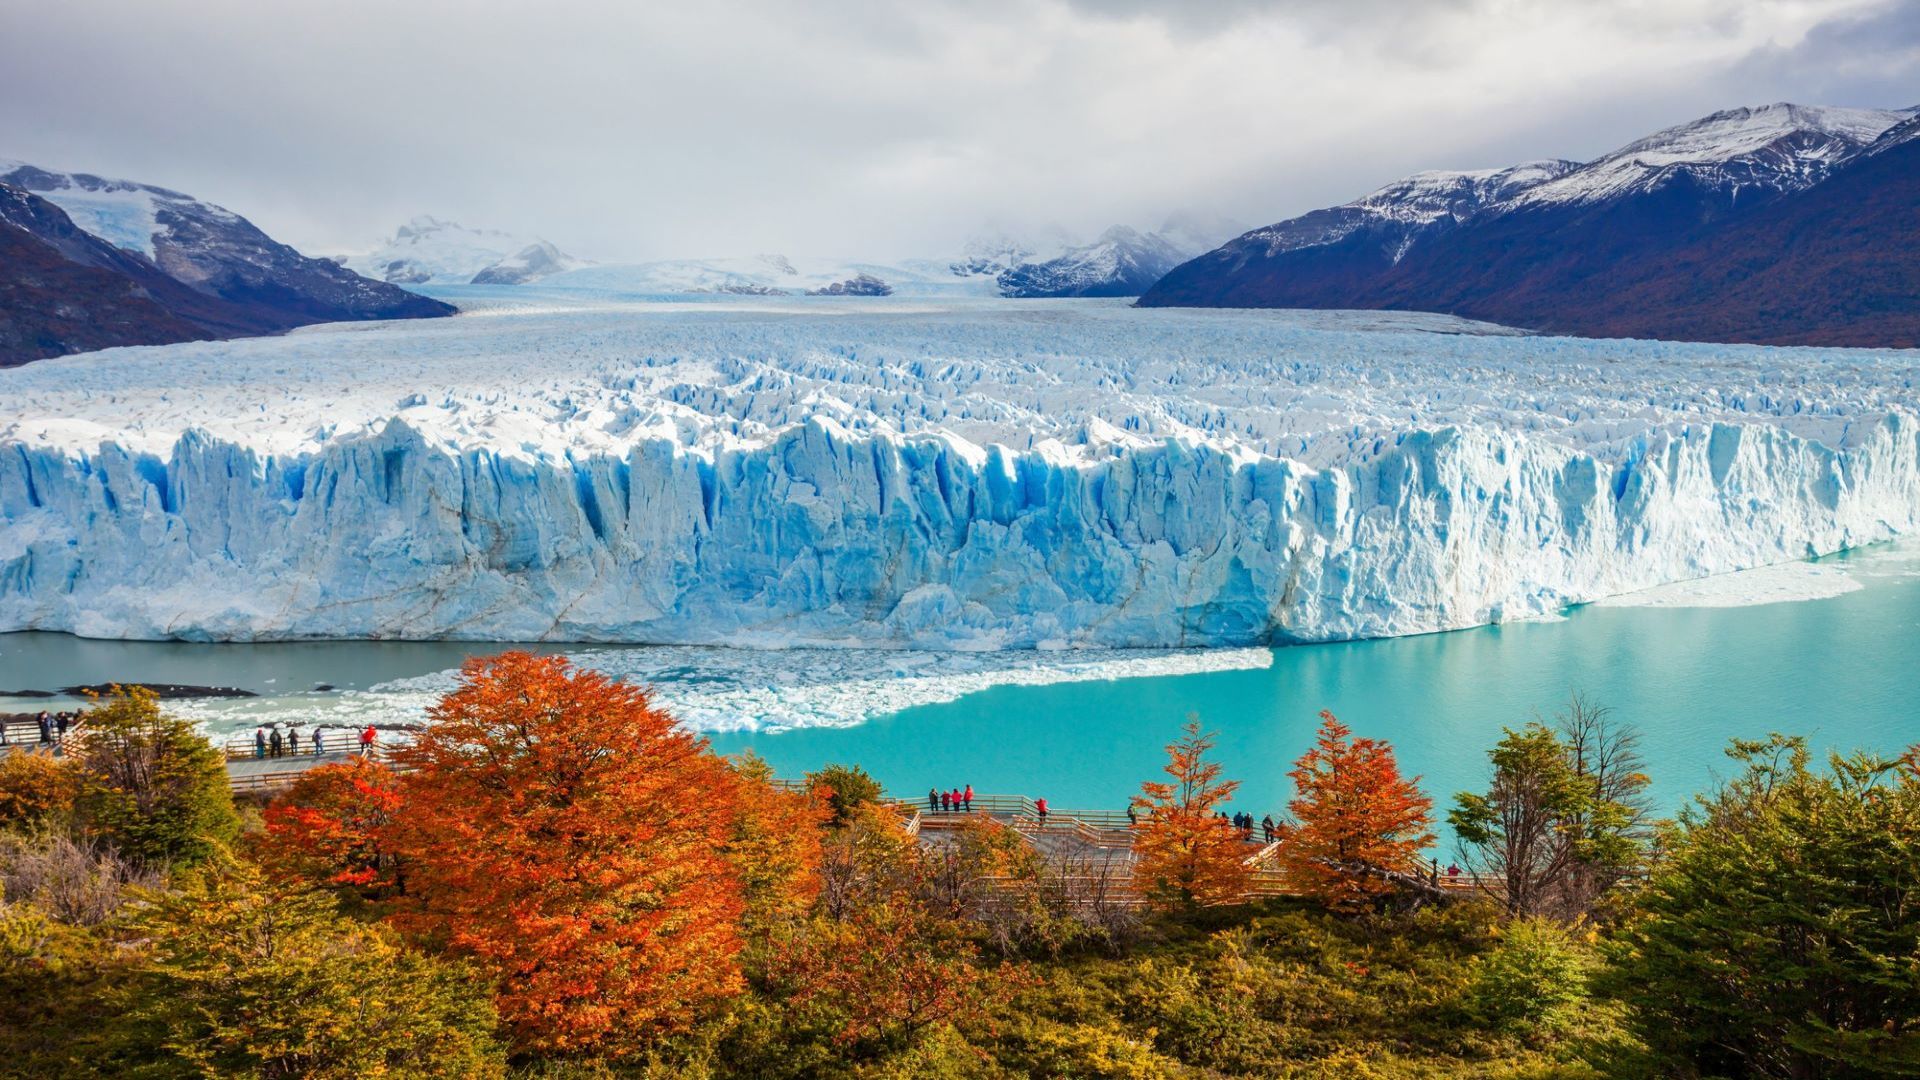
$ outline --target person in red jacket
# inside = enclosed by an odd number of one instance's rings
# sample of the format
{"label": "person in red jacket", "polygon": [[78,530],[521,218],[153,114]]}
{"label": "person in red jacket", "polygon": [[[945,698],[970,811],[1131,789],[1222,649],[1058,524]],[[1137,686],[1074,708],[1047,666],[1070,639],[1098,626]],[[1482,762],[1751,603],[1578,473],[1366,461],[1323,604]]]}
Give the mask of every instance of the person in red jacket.
{"label": "person in red jacket", "polygon": [[1035,800],[1035,807],[1039,823],[1042,825],[1046,825],[1048,814],[1048,806],[1046,798],[1039,798]]}
{"label": "person in red jacket", "polygon": [[962,796],[964,808],[967,812],[971,812],[971,804],[974,797],[974,791],[969,783],[965,788]]}
{"label": "person in red jacket", "polygon": [[360,734],[360,746],[363,757],[371,754],[377,735],[374,727],[370,722]]}

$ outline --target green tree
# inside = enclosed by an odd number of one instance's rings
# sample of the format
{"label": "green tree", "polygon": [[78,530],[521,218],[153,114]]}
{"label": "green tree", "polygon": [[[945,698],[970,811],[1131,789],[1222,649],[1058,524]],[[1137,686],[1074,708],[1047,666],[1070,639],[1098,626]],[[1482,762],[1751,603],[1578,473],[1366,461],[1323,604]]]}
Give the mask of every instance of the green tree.
{"label": "green tree", "polygon": [[1461,845],[1461,860],[1493,885],[1489,887],[1516,917],[1548,916],[1569,920],[1588,914],[1601,893],[1642,862],[1648,830],[1642,792],[1646,782],[1633,749],[1630,731],[1612,724],[1577,696],[1567,724],[1570,739],[1537,721],[1509,730],[1489,754],[1493,778],[1486,794],[1461,792],[1447,818]]}
{"label": "green tree", "polygon": [[227,874],[192,873],[177,891],[161,896],[135,920],[134,930],[153,950],[139,1017],[154,1026],[167,1052],[196,1075],[214,1077],[481,1077],[504,1075],[504,1058],[492,1035],[496,1023],[488,987],[463,965],[410,951],[386,928],[345,919],[326,893],[277,889],[248,869]]}
{"label": "green tree", "polygon": [[1578,855],[1562,888],[1568,910],[1582,913],[1594,910],[1609,891],[1631,873],[1641,868],[1655,832],[1653,807],[1647,793],[1650,781],[1639,745],[1639,731],[1615,718],[1611,709],[1575,691],[1556,725],[1572,769],[1591,784],[1592,806],[1568,819],[1565,827]]}
{"label": "green tree", "polygon": [[1804,740],[1776,735],[1763,742],[1737,741],[1730,752],[1744,771],[1684,814],[1638,903],[1642,914],[1623,931],[1622,984],[1648,1043],[1687,1057],[1706,1074],[1791,1078],[1837,1078],[1920,1075],[1920,772],[1912,765],[1859,756],[1833,757],[1824,773],[1811,770]]}
{"label": "green tree", "polygon": [[200,863],[235,838],[240,829],[221,753],[187,721],[163,713],[154,694],[141,688],[119,689],[86,713],[83,731],[76,741],[80,786],[77,808],[83,827],[133,859],[155,865]]}
{"label": "green tree", "polygon": [[847,824],[858,807],[879,802],[884,791],[878,781],[858,766],[850,766],[829,764],[805,776],[809,789],[825,791],[831,812],[831,824],[838,827]]}

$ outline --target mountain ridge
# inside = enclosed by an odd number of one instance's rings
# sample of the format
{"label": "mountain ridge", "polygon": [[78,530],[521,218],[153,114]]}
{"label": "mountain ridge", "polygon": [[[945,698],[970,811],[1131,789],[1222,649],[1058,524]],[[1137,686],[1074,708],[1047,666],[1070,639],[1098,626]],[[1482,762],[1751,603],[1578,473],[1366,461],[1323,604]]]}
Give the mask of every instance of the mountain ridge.
{"label": "mountain ridge", "polygon": [[[1448,219],[1432,215],[1412,229],[1395,223],[1422,218],[1398,189],[1418,190],[1420,177],[1474,174],[1418,174],[1340,207],[1313,212],[1253,231],[1171,271],[1140,298],[1142,306],[1220,306],[1346,308],[1434,311],[1566,334],[1615,333],[1626,327],[1684,326],[1718,340],[1739,340],[1727,319],[1660,319],[1660,305],[1688,306],[1685,283],[1670,279],[1661,295],[1635,263],[1657,263],[1683,250],[1737,257],[1707,238],[1777,203],[1803,198],[1859,162],[1891,131],[1920,134],[1920,110],[1844,109],[1780,104],[1727,110],[1655,133],[1587,163],[1564,169]],[[1830,339],[1835,343],[1871,345],[1903,340],[1881,304],[1865,325],[1847,333],[1840,312],[1797,307],[1805,326],[1789,327],[1768,319],[1772,341]],[[1605,293],[1617,278],[1637,281],[1644,317],[1627,319]],[[1844,273],[1847,258],[1807,258],[1802,272]],[[1821,282],[1781,280],[1782,290],[1838,294]],[[1765,246],[1757,235],[1743,231],[1748,243]]]}

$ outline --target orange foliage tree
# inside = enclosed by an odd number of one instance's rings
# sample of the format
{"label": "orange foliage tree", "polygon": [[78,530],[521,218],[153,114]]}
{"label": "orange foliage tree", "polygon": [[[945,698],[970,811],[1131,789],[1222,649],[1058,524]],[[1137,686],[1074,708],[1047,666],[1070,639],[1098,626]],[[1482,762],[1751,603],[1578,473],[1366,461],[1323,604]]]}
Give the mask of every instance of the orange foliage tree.
{"label": "orange foliage tree", "polygon": [[824,793],[782,789],[774,785],[771,766],[750,751],[729,762],[737,779],[737,812],[726,854],[742,884],[747,927],[754,930],[803,918],[821,889],[822,833],[833,812]]}
{"label": "orange foliage tree", "polygon": [[1214,743],[1212,734],[1203,732],[1196,717],[1185,724],[1182,737],[1167,747],[1170,782],[1146,781],[1132,803],[1144,816],[1134,838],[1136,880],[1143,884],[1149,898],[1164,907],[1187,908],[1234,903],[1243,898],[1251,881],[1246,849],[1239,832],[1216,814],[1238,788],[1238,781],[1220,781],[1221,765],[1205,760]]}
{"label": "orange foliage tree", "polygon": [[725,762],[650,703],[646,691],[573,666],[561,658],[509,653],[465,664],[460,686],[435,706],[421,736],[392,755],[402,772],[403,812],[386,832],[406,869],[406,893],[393,921],[416,936],[476,960],[496,976],[496,1009],[521,1048],[547,1054],[628,1057],[643,1052],[665,1034],[684,1029],[739,988],[743,886],[726,852],[737,825],[737,778]]}
{"label": "orange foliage tree", "polygon": [[58,822],[71,816],[80,784],[80,778],[68,759],[55,757],[42,751],[21,751],[0,755],[0,828],[30,829]]}
{"label": "orange foliage tree", "polygon": [[385,765],[362,757],[345,762],[323,765],[303,772],[294,784],[264,810],[264,827],[256,846],[258,859],[269,872],[282,881],[316,884],[361,901],[377,901],[391,894],[398,884],[396,860],[381,836],[399,814],[400,798],[397,775]]}
{"label": "orange foliage tree", "polygon": [[1391,745],[1383,741],[1351,737],[1351,730],[1325,710],[1315,744],[1290,772],[1297,794],[1288,807],[1297,824],[1288,831],[1278,854],[1292,885],[1337,910],[1358,910],[1397,888],[1390,875],[1417,872],[1419,852],[1434,840],[1430,827],[1431,800],[1421,793],[1417,780],[1401,777]]}

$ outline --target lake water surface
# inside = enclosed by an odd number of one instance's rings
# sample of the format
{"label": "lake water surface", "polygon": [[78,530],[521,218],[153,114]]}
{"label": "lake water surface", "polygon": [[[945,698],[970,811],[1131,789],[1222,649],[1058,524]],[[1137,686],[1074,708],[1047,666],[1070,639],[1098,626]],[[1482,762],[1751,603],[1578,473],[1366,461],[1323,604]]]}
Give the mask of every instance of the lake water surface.
{"label": "lake water surface", "polygon": [[[1164,745],[1190,713],[1219,733],[1219,755],[1242,785],[1238,806],[1258,812],[1280,809],[1291,792],[1284,772],[1309,743],[1321,708],[1334,711],[1360,734],[1388,739],[1437,799],[1484,782],[1486,750],[1507,726],[1552,713],[1576,687],[1641,730],[1658,801],[1669,811],[1723,772],[1727,740],[1779,730],[1807,735],[1818,749],[1896,750],[1920,739],[1920,552],[1908,545],[1822,559],[1818,567],[1850,577],[1860,587],[1825,598],[1747,606],[1583,607],[1559,621],[1509,624],[1430,636],[1273,649],[1271,665],[1244,670],[1037,685],[999,685],[946,702],[875,716],[850,726],[714,733],[715,747],[728,753],[752,748],[788,776],[831,762],[859,763],[900,794],[971,783],[978,791],[1045,796],[1059,807],[1118,807],[1161,767]],[[418,711],[419,679],[503,646],[480,643],[333,642],[243,645],[87,641],[53,634],[0,634],[0,689],[44,688],[117,679],[242,686],[265,695],[248,701],[179,704],[219,734],[271,718],[348,722],[372,710],[389,719],[397,702]],[[38,701],[0,697],[0,710],[43,707]],[[810,654],[796,651],[790,660],[804,669]]]}

